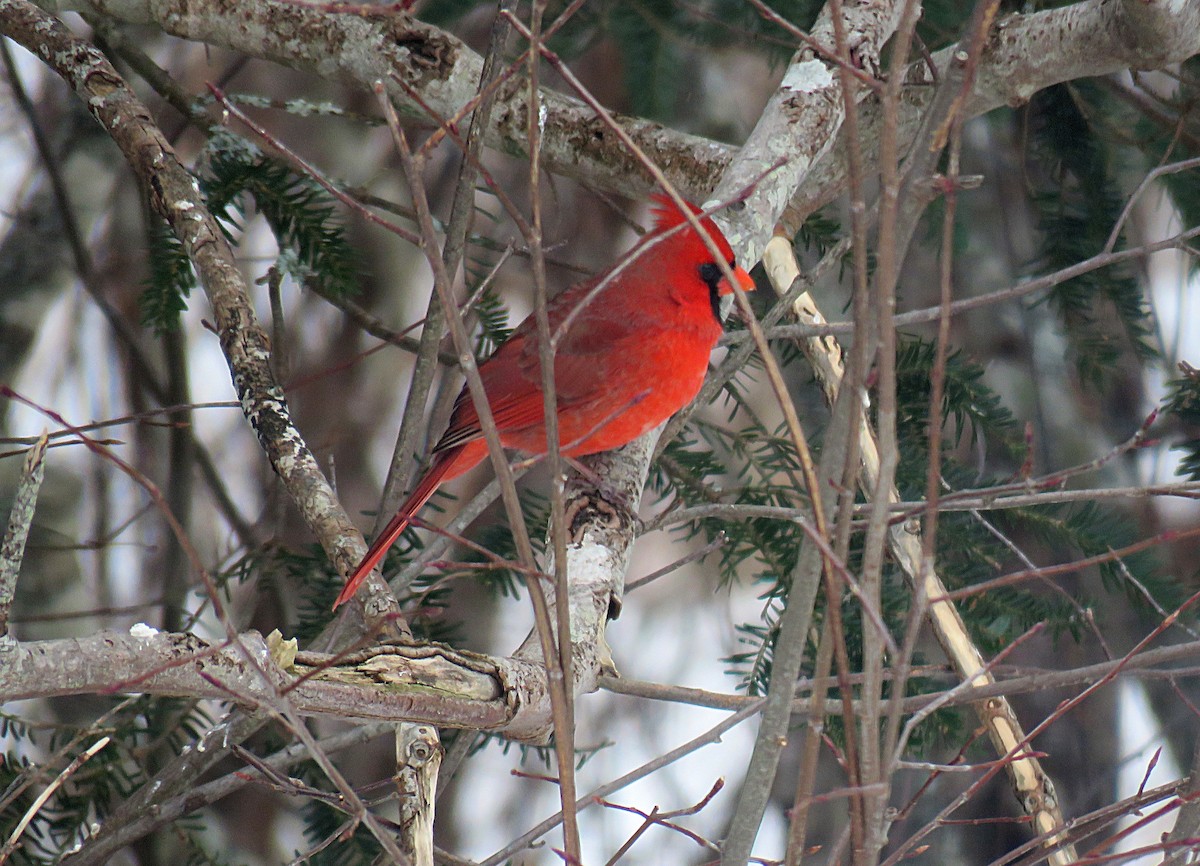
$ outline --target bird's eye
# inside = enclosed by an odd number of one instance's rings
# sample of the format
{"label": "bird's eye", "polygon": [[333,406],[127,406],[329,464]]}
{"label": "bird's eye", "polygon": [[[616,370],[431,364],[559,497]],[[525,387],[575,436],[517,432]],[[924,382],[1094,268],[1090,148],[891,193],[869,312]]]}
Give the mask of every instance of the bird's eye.
{"label": "bird's eye", "polygon": [[719,266],[711,262],[700,265],[698,270],[701,280],[711,288],[715,288],[722,278],[722,274]]}

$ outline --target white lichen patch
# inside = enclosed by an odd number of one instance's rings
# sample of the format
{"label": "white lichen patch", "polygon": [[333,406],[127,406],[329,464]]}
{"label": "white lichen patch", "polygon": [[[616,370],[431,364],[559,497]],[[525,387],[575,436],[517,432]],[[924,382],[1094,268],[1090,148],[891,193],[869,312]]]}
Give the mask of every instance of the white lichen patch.
{"label": "white lichen patch", "polygon": [[608,582],[614,565],[611,547],[593,540],[591,533],[586,533],[581,543],[568,545],[567,557],[572,587],[601,581]]}
{"label": "white lichen patch", "polygon": [[622,563],[614,561],[614,553],[610,546],[594,541],[591,534],[586,534],[582,542],[568,546],[568,571],[570,575],[569,602],[570,608],[571,638],[573,642],[589,644],[597,640],[603,629],[603,616],[608,607],[608,598],[612,591],[613,575],[621,572]]}
{"label": "white lichen patch", "polygon": [[282,454],[278,457],[276,466],[278,473],[282,476],[290,476],[295,472],[296,466],[296,459],[291,455]]}
{"label": "white lichen patch", "polygon": [[800,93],[814,93],[831,88],[834,84],[834,77],[832,71],[823,63],[815,58],[795,64],[788,69],[781,84],[780,89]]}
{"label": "white lichen patch", "polygon": [[291,99],[284,103],[285,110],[295,115],[302,117],[317,115],[339,116],[344,115],[344,111],[338,106],[328,101],[316,102],[300,99]]}

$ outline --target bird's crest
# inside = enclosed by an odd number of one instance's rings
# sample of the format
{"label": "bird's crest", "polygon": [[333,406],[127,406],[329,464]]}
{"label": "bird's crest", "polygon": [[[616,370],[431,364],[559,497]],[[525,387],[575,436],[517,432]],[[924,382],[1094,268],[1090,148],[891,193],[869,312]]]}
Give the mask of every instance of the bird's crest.
{"label": "bird's crest", "polygon": [[[660,193],[651,197],[654,204],[653,212],[656,231],[663,232],[671,229],[685,222],[686,218],[675,202],[667,195]],[[692,203],[686,202],[693,215],[699,216],[703,210]]]}
{"label": "bird's crest", "polygon": [[[673,200],[663,194],[657,194],[652,197],[653,204],[654,228],[653,234],[659,236],[687,222],[686,216]],[[732,258],[732,253],[722,232],[710,216],[702,216],[703,209],[689,202],[685,202],[693,215],[700,217],[700,225],[709,236],[721,249],[726,260]],[[684,243],[689,244],[699,244],[697,250],[704,249],[703,242],[694,229],[687,229],[680,233],[688,238]]]}

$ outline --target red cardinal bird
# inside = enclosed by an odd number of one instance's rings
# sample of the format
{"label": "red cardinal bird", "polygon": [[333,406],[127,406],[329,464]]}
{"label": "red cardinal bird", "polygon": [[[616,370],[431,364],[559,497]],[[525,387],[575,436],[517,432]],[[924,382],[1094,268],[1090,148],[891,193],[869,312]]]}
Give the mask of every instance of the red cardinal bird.
{"label": "red cardinal bird", "polygon": [[[558,344],[554,364],[559,439],[564,456],[576,457],[616,449],[654,428],[692,400],[703,382],[710,354],[723,330],[720,299],[734,291],[705,243],[687,220],[667,197],[656,197],[655,230],[632,249],[625,267],[615,274],[607,272],[564,291],[547,305],[551,333],[581,305]],[[530,315],[478,369],[504,448],[544,456],[547,448],[536,320]],[[465,385],[456,401],[448,428],[434,448],[432,465],[351,575],[333,607],[347,602],[441,483],[471,470],[488,455],[477,410]],[[700,220],[744,291],[755,287],[747,272],[735,264],[729,244],[711,219]],[[589,301],[589,295],[600,282],[605,284]]]}

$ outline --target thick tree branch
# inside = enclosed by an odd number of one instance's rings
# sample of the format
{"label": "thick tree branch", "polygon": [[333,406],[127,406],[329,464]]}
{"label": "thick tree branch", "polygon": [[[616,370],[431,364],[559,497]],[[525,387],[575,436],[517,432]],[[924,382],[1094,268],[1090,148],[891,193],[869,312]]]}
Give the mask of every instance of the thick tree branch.
{"label": "thick tree branch", "polygon": [[[961,108],[965,120],[1004,106],[1018,106],[1027,102],[1036,92],[1056,84],[1081,78],[1103,76],[1130,69],[1154,69],[1181,62],[1200,52],[1200,4],[1194,0],[1120,0],[1090,0],[1067,7],[1005,17],[997,22],[977,66],[974,83]],[[800,220],[836,196],[845,184],[847,143],[843,135],[811,174],[790,205],[789,228],[797,228]],[[934,92],[925,61],[911,65],[906,75],[908,83],[899,110],[898,142],[902,149],[910,146]],[[858,143],[867,166],[877,163],[882,113],[878,97],[873,95],[860,104],[860,131]],[[953,61],[954,45],[932,55],[939,80]]]}
{"label": "thick tree branch", "polygon": [[[369,89],[377,79],[387,82],[394,71],[441,116],[453,117],[475,97],[483,60],[452,35],[403,14],[366,18],[317,6],[262,0],[231,4],[207,0],[48,0],[42,5],[59,10],[85,9],[131,23],[154,23],[172,35],[234,50],[323,76],[352,80]],[[1200,53],[1200,4],[1193,0],[1088,0],[1068,7],[1006,17],[997,24],[980,63],[974,88],[965,103],[964,117],[974,117],[1001,106],[1022,104],[1040,89],[1065,81],[1133,69],[1156,69]],[[541,98],[545,118],[541,156],[543,167],[614,192],[640,198],[653,188],[649,175],[596,114],[579,100],[543,88]],[[674,131],[641,118],[617,117],[621,125],[682,193],[698,201],[710,193],[737,150],[732,146]],[[793,221],[835,197],[845,184],[846,140],[840,136],[790,201]],[[514,79],[499,90],[487,139],[490,145],[515,156],[526,156],[525,92]],[[923,60],[910,68],[898,133],[902,148],[912,140],[932,92]],[[872,162],[882,116],[877,98],[871,95],[860,106],[860,140],[866,161]],[[403,109],[426,116],[401,85],[388,83],[392,100]],[[952,47],[934,54],[935,66],[943,71],[951,60]],[[823,150],[828,143],[817,139],[808,146]]]}
{"label": "thick tree branch", "polygon": [[[219,46],[319,75],[355,81],[369,90],[375,81],[384,81],[395,104],[415,117],[428,120],[427,109],[443,117],[454,117],[476,97],[483,60],[456,37],[403,13],[370,16],[330,11],[328,7],[270,0],[241,3],[140,0],[99,0],[95,2],[46,3],[58,11],[87,9],[128,23],[156,24],[171,35]],[[604,186],[632,196],[642,195],[650,186],[648,174],[597,116],[578,100],[542,90],[546,122],[541,155],[546,168],[573,177],[608,179]],[[682,188],[693,191],[712,189],[729,147],[694,136],[681,135],[649,121],[623,117],[623,124],[643,147],[656,154]],[[516,157],[527,157],[526,90],[521,80],[511,76],[498,90],[487,139],[490,144]],[[427,107],[416,105],[410,95],[419,92]]]}
{"label": "thick tree branch", "polygon": [[[569,475],[565,491],[566,569],[570,579],[567,606],[571,631],[572,671],[576,695],[597,690],[599,676],[612,670],[612,662],[605,639],[605,630],[609,617],[620,609],[630,552],[636,536],[633,504],[638,502],[645,484],[657,435],[655,431],[615,451],[591,456],[581,460],[595,476],[605,480],[605,495],[597,496],[593,483],[573,473]],[[531,635],[517,652],[516,657],[536,661],[540,654],[535,636]],[[547,584],[547,601],[557,605],[556,591],[552,584]]]}
{"label": "thick tree branch", "polygon": [[[272,659],[265,640],[256,631],[239,635],[240,647],[211,643],[189,634],[162,633],[141,626],[128,633],[104,632],[90,637],[20,643],[6,657],[0,672],[0,701],[89,693],[131,692],[233,701],[249,708],[276,703],[278,691],[285,691],[298,713],[362,721],[395,721],[401,719],[440,726],[495,731],[517,740],[543,740],[550,725],[545,672],[540,662],[490,657],[438,645],[388,644],[342,658],[302,652],[289,670],[280,669]],[[246,663],[247,654],[263,669],[274,673],[273,682],[266,682],[259,671]]]}

